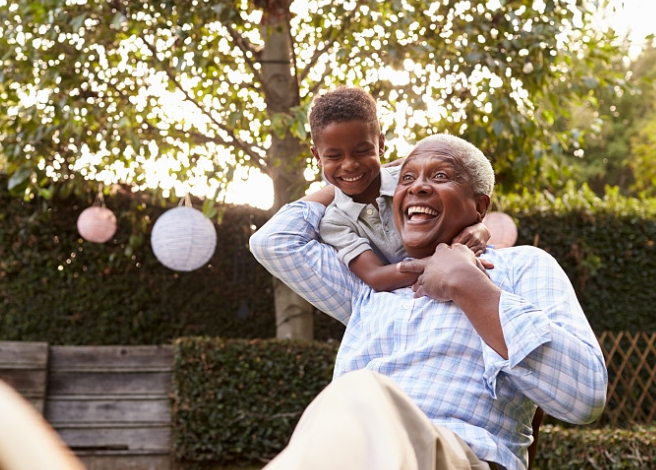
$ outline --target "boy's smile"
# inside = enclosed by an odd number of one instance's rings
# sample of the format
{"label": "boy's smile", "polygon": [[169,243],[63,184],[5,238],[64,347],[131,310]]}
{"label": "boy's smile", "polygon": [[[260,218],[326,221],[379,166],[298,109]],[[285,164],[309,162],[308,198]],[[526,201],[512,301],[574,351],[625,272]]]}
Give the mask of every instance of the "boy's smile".
{"label": "boy's smile", "polygon": [[380,190],[380,157],[384,149],[384,137],[382,133],[375,132],[368,123],[358,120],[352,120],[345,122],[334,122],[325,127],[317,141],[311,149],[313,154],[322,168],[325,178],[331,183],[357,202],[374,204]]}

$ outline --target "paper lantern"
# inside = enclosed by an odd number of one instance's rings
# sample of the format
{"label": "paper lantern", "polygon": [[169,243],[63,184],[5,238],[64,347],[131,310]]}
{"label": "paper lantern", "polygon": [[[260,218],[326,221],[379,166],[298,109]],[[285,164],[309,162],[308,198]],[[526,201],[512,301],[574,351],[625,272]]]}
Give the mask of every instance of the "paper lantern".
{"label": "paper lantern", "polygon": [[487,242],[497,248],[501,248],[514,246],[518,235],[517,228],[512,218],[508,215],[502,212],[489,212],[483,220],[483,224],[488,228],[491,234],[491,239]]}
{"label": "paper lantern", "polygon": [[154,224],[151,236],[151,243],[154,254],[163,265],[175,271],[191,271],[197,269],[209,261],[214,254],[217,237],[213,223],[199,211],[191,207],[181,206],[165,212]]}
{"label": "paper lantern", "polygon": [[111,239],[115,233],[117,227],[116,218],[113,212],[105,207],[97,206],[92,206],[85,209],[79,216],[77,222],[77,228],[81,237],[90,242],[97,243],[104,243]]}

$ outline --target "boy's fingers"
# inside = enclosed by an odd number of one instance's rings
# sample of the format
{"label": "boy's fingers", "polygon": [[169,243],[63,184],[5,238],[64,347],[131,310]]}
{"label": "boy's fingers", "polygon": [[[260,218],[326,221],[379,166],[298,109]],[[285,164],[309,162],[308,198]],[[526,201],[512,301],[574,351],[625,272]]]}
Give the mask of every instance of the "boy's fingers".
{"label": "boy's fingers", "polygon": [[420,260],[413,259],[411,260],[405,260],[397,263],[396,267],[399,272],[410,273],[416,273],[421,274],[424,270],[424,261]]}
{"label": "boy's fingers", "polygon": [[484,259],[480,259],[481,264],[482,264],[485,269],[492,269],[494,268],[494,264],[493,263],[489,261]]}

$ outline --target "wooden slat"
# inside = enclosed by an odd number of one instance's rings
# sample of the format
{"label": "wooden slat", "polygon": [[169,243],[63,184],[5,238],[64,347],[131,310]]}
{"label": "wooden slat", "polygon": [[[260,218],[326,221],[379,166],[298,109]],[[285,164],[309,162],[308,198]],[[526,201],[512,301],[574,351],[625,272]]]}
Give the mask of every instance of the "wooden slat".
{"label": "wooden slat", "polygon": [[48,344],[41,342],[22,342],[0,341],[0,368],[5,368],[8,366],[22,368],[41,368],[47,363],[48,357]]}
{"label": "wooden slat", "polygon": [[62,400],[49,398],[46,407],[46,418],[56,429],[59,424],[72,423],[105,423],[132,422],[152,422],[165,423],[170,421],[169,399],[145,400],[120,399],[98,400],[76,400],[72,399]]}
{"label": "wooden slat", "polygon": [[110,395],[114,394],[129,395],[156,395],[164,393],[170,389],[171,379],[171,372],[132,372],[122,373],[93,371],[95,372],[60,373],[56,371],[51,371],[48,384],[49,394],[53,396],[76,394],[91,395]]}
{"label": "wooden slat", "polygon": [[159,451],[164,453],[169,452],[170,428],[167,424],[155,427],[126,428],[120,427],[64,428],[58,431],[60,435],[73,451],[133,451],[138,450]]}
{"label": "wooden slat", "polygon": [[100,370],[104,371],[137,370],[143,371],[148,370],[170,370],[173,362],[173,346],[53,346],[50,350],[50,371],[67,371],[84,370],[89,371]]}

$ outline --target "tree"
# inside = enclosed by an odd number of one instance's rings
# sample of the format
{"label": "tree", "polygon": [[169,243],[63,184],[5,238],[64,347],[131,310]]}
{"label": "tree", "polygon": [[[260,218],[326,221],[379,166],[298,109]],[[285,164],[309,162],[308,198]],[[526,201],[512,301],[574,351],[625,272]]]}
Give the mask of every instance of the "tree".
{"label": "tree", "polygon": [[[271,176],[275,190],[274,210],[301,195],[307,183],[302,173],[311,162],[305,116],[314,93],[344,83],[368,88],[381,102],[381,115],[390,143],[388,158],[396,158],[405,147],[394,144],[392,136],[411,142],[433,132],[447,131],[469,139],[491,155],[502,190],[509,191],[525,185],[536,186],[560,178],[555,165],[546,169],[542,163],[572,141],[570,134],[553,131],[552,126],[564,98],[587,95],[589,90],[571,65],[603,41],[586,20],[599,2],[578,0],[506,0],[441,0],[348,0],[340,1],[242,0],[238,1],[176,0],[133,2],[126,0],[20,0],[12,2],[0,1],[0,43],[3,56],[0,74],[0,147],[13,191],[27,197],[39,193],[47,197],[54,179],[68,182],[63,187],[80,191],[104,177],[107,170],[120,174],[122,181],[142,188],[153,162],[165,166],[182,181],[205,179],[218,191],[231,179],[236,165],[247,165]],[[310,310],[279,284],[276,288],[279,336],[309,336],[302,326]],[[177,112],[166,105],[172,95],[182,102]],[[557,83],[579,84],[566,89],[554,89]],[[159,188],[157,195],[168,196],[167,188]]]}
{"label": "tree", "polygon": [[[608,63],[622,79],[622,85],[607,86],[599,90],[595,100],[573,106],[570,120],[560,123],[571,132],[582,132],[581,148],[567,158],[576,180],[588,183],[599,196],[605,195],[605,186],[617,186],[626,195],[636,195],[641,191],[648,195],[656,174],[653,155],[653,130],[656,113],[656,47],[646,47],[636,59],[628,59],[629,42],[625,42]],[[580,131],[591,123],[599,129],[597,133]],[[605,64],[596,64],[598,68]]]}

